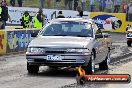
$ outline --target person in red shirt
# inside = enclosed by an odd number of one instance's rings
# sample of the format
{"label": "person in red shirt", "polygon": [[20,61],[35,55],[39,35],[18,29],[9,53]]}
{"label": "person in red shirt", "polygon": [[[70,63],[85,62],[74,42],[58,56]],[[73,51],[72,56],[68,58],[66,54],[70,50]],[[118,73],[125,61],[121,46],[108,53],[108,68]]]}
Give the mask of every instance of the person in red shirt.
{"label": "person in red shirt", "polygon": [[126,1],[123,1],[122,6],[122,12],[125,13],[126,13],[128,5],[127,5]]}

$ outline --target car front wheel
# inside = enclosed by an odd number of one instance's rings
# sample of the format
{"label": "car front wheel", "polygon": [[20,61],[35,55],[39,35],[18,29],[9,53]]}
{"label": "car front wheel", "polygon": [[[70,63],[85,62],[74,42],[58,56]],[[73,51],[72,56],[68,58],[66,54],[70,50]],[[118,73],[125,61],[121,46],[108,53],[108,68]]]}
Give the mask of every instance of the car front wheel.
{"label": "car front wheel", "polygon": [[91,57],[87,66],[83,67],[83,68],[86,72],[86,74],[93,74],[95,71],[95,56],[93,51],[91,54]]}
{"label": "car front wheel", "polygon": [[127,41],[127,45],[130,47],[131,46],[131,42],[129,41]]}
{"label": "car front wheel", "polygon": [[27,61],[27,67],[28,73],[33,74],[37,74],[39,70],[39,66],[35,65],[30,65]]}

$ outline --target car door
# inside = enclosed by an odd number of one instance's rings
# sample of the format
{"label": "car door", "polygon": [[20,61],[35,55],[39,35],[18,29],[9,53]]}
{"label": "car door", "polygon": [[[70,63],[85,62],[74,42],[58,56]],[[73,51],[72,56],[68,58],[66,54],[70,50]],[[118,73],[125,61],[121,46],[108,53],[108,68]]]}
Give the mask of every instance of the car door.
{"label": "car door", "polygon": [[107,54],[108,50],[107,46],[106,45],[105,39],[103,35],[101,30],[99,29],[98,29],[95,34],[95,42],[96,48],[95,46],[96,56],[95,63],[99,63],[103,61],[105,58]]}

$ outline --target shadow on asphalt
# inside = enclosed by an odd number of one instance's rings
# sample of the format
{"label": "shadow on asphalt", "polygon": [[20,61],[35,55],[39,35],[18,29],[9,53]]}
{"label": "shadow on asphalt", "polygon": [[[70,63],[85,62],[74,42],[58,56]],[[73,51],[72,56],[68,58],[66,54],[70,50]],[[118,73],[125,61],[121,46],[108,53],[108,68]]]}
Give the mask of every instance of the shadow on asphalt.
{"label": "shadow on asphalt", "polygon": [[[66,77],[73,78],[74,76],[74,79],[77,75],[78,71],[76,71],[72,69],[73,70],[69,69],[56,69],[49,68],[41,70],[40,70],[38,74],[28,74],[28,76],[45,76],[50,77],[48,76],[53,77]],[[109,72],[109,70],[99,70],[97,67],[95,70],[95,74],[108,74]]]}
{"label": "shadow on asphalt", "polygon": [[46,76],[59,77],[76,77],[77,71],[72,70],[58,69],[48,69],[45,71],[41,71],[43,72],[38,73],[38,76]]}
{"label": "shadow on asphalt", "polygon": [[63,69],[59,69],[45,68],[47,69],[42,69],[37,73],[39,74],[28,74],[28,76],[45,76],[50,77],[48,76],[53,77],[73,77],[71,78],[76,77],[77,71],[73,70]]}

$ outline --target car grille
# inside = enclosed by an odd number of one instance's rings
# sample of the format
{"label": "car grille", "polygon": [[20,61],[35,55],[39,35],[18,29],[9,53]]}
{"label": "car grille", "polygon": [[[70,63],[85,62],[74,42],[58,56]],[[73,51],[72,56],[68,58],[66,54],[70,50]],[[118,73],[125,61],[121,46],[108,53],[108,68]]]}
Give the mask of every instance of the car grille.
{"label": "car grille", "polygon": [[34,59],[35,62],[46,62],[46,60],[44,59]]}
{"label": "car grille", "polygon": [[55,49],[51,48],[53,49],[49,48],[47,49],[46,49],[45,53],[51,54],[49,53],[55,53],[56,55],[56,53],[60,54],[64,54],[66,51],[66,49]]}

